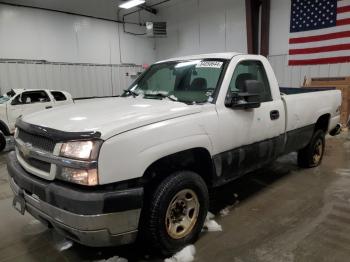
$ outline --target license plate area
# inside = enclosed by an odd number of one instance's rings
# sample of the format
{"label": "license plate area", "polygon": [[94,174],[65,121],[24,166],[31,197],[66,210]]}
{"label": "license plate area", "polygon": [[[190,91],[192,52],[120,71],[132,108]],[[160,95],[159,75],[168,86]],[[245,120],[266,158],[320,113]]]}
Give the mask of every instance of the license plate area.
{"label": "license plate area", "polygon": [[20,214],[24,215],[25,213],[25,209],[26,205],[25,201],[23,197],[19,195],[15,195],[17,196],[14,196],[12,206],[13,204],[14,209],[16,209]]}

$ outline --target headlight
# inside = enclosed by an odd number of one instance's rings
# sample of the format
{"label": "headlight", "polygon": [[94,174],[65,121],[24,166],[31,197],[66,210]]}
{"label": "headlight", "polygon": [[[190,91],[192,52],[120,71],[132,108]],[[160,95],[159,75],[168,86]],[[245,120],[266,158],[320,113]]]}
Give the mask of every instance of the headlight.
{"label": "headlight", "polygon": [[[70,141],[62,144],[60,151],[60,156],[71,159],[79,160],[89,162],[97,160],[100,148],[102,144],[101,140],[89,140],[85,141]],[[97,167],[86,169],[77,166],[77,168],[69,168],[64,166],[58,168],[57,173],[57,178],[70,182],[83,185],[92,186],[98,185],[98,172]]]}
{"label": "headlight", "polygon": [[75,141],[64,143],[61,148],[60,155],[69,158],[77,159],[82,160],[97,160],[99,148],[101,144],[101,141],[97,140],[95,141]]}
{"label": "headlight", "polygon": [[58,176],[60,178],[66,181],[74,183],[83,185],[92,186],[98,185],[98,176],[97,169],[81,170],[83,169],[75,169],[63,167],[60,172]]}

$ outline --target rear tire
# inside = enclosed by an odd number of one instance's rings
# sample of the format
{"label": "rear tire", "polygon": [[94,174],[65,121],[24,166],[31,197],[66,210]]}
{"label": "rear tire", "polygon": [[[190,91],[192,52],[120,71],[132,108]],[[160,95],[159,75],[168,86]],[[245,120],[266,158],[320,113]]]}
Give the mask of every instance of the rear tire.
{"label": "rear tire", "polygon": [[310,143],[304,148],[298,151],[298,165],[301,167],[306,168],[310,168],[315,167],[321,164],[323,158],[325,146],[325,135],[324,131],[320,130],[317,130],[312,137]]}
{"label": "rear tire", "polygon": [[195,242],[199,236],[206,218],[209,204],[208,189],[203,179],[198,174],[188,171],[181,171],[173,174],[163,180],[154,191],[150,198],[150,201],[146,207],[145,218],[142,226],[145,239],[152,250],[157,252],[161,252],[163,255],[168,256],[178,251],[187,245]]}
{"label": "rear tire", "polygon": [[0,152],[1,152],[5,149],[6,145],[6,138],[2,132],[0,132]]}

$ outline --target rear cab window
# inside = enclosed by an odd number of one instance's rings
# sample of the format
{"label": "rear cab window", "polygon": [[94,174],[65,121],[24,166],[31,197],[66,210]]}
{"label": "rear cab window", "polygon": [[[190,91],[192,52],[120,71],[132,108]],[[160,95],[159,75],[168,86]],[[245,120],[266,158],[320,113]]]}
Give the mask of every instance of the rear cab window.
{"label": "rear cab window", "polygon": [[65,94],[59,91],[51,91],[52,96],[53,96],[56,101],[66,101],[67,99],[65,95],[63,95]]}

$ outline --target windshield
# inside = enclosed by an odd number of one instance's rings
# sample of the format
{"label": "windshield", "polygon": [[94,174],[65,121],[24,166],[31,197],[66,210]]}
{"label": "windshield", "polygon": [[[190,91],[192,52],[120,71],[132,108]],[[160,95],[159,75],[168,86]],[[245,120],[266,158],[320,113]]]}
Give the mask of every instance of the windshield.
{"label": "windshield", "polygon": [[219,60],[207,59],[205,60],[173,61],[153,65],[133,84],[129,90],[124,93],[124,96],[131,95],[136,96],[140,95],[145,98],[158,99],[168,98],[174,101],[178,101],[188,103],[198,103],[213,102],[219,82],[225,66],[226,60]]}
{"label": "windshield", "polygon": [[6,102],[12,98],[14,96],[15,96],[16,93],[12,90],[10,91],[5,94],[1,96],[0,97],[0,104],[2,104]]}

